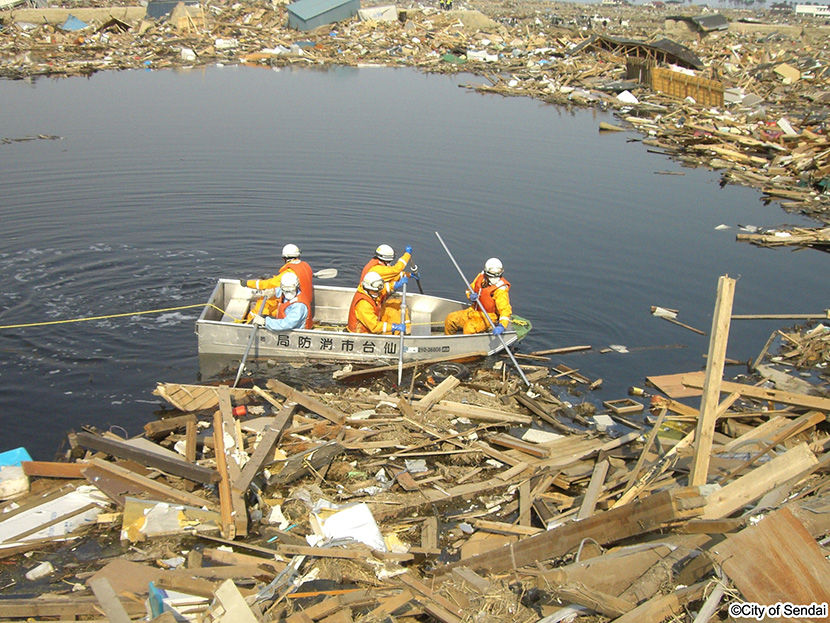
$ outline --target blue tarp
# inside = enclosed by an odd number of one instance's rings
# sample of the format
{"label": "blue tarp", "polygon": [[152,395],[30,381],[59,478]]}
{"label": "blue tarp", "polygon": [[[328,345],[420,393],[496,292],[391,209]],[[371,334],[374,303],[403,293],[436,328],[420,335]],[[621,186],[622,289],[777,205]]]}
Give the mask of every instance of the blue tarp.
{"label": "blue tarp", "polygon": [[32,460],[26,449],[22,447],[0,453],[0,466],[20,466],[22,461],[30,461]]}
{"label": "blue tarp", "polygon": [[74,31],[81,30],[88,27],[88,24],[82,21],[71,14],[69,15],[64,23],[60,28],[66,31]]}

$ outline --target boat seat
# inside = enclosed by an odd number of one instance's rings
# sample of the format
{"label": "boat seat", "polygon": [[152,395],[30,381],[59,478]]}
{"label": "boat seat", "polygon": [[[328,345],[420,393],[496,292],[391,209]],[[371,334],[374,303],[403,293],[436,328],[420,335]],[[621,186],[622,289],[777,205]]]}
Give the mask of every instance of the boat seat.
{"label": "boat seat", "polygon": [[223,322],[235,322],[246,317],[248,313],[250,305],[250,299],[242,297],[237,298],[233,298],[228,302],[221,320]]}
{"label": "boat seat", "polygon": [[416,312],[411,312],[410,317],[412,323],[411,330],[411,335],[418,336],[431,335],[431,312],[427,311],[414,311]]}

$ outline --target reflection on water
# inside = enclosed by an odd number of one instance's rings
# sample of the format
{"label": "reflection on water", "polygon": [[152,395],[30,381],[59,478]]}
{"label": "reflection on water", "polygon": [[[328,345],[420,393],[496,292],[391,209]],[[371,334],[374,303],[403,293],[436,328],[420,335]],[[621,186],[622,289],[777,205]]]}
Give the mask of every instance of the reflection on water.
{"label": "reflection on water", "polygon": [[[314,269],[338,268],[331,285],[353,286],[377,244],[412,245],[426,294],[463,297],[460,279],[434,234],[437,230],[470,278],[491,255],[504,261],[516,312],[534,322],[522,351],[590,343],[592,350],[556,359],[603,383],[593,401],[618,399],[647,376],[702,368],[709,339],[650,316],[652,304],[680,310],[680,321],[709,331],[718,276],[738,277],[734,313],[802,313],[825,309],[823,253],[783,254],[734,242],[737,223],[768,225],[799,221],[774,205],[763,206],[754,191],[730,186],[720,190],[717,172],[687,169],[648,152],[633,133],[598,133],[599,122],[613,117],[591,111],[568,112],[535,101],[478,94],[457,87],[474,78],[423,75],[410,70],[379,69],[308,71],[223,67],[189,72],[115,72],[74,79],[0,82],[4,107],[0,137],[59,136],[65,140],[0,144],[4,182],[0,210],[4,233],[0,256],[0,325],[96,317],[94,321],[0,330],[0,406],[9,444],[26,445],[32,455],[48,459],[68,430],[87,424],[137,433],[162,402],[151,393],[157,382],[190,383],[213,377],[197,358],[194,324],[218,277],[245,278],[274,274],[283,243],[297,243]],[[727,355],[740,361],[755,357],[777,322],[734,322]],[[628,346],[628,355],[608,349],[611,344]],[[181,306],[158,315],[138,312]],[[668,169],[685,175],[654,175]]]}

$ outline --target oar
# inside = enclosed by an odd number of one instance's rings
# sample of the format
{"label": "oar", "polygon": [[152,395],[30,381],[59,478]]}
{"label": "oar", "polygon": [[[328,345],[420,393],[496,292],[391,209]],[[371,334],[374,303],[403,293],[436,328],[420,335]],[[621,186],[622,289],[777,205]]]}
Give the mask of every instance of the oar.
{"label": "oar", "polygon": [[[529,388],[531,385],[512,352],[508,347],[501,334],[497,336],[499,338],[505,351],[507,352],[522,379]],[[469,287],[470,282],[467,280],[458,264],[438,232],[435,232],[436,235],[450,259],[454,265],[465,284],[465,289]],[[495,325],[483,306],[480,299],[477,299],[476,302],[480,310],[490,325],[491,329],[495,329]]]}
{"label": "oar", "polygon": [[[245,351],[242,359],[232,388],[236,388],[241,376],[244,366],[258,329],[258,325],[254,325]],[[336,277],[338,273],[338,270],[334,268],[323,269],[312,274],[314,277],[320,279],[328,279]],[[261,315],[267,299],[264,295],[257,315]]]}
{"label": "oar", "polygon": [[424,294],[420,279],[419,268],[415,265],[410,266],[410,274],[413,275],[416,281],[420,294]]}
{"label": "oar", "polygon": [[[254,323],[251,334],[237,373],[232,388],[236,388],[241,376],[245,363],[259,327],[259,326]],[[257,315],[261,315],[265,305],[267,298],[263,296]]]}
{"label": "oar", "polygon": [[313,273],[313,277],[320,279],[330,279],[336,277],[338,273],[338,270],[334,268],[328,269],[323,269]]}
{"label": "oar", "polygon": [[402,380],[404,349],[404,342],[406,322],[406,283],[404,283],[402,287],[401,318],[401,323],[404,327],[404,331],[401,331],[399,352],[398,371],[398,387],[400,388]]}

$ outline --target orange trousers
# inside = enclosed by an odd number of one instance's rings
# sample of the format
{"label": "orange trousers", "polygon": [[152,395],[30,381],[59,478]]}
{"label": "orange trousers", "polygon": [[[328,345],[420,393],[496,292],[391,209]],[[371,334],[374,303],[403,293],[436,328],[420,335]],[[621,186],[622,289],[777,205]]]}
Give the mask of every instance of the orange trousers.
{"label": "orange trousers", "polygon": [[[461,330],[466,334],[482,333],[490,330],[490,324],[482,311],[471,308],[450,312],[445,320],[445,334],[450,335],[454,334]],[[498,318],[493,314],[489,315],[494,324]]]}

